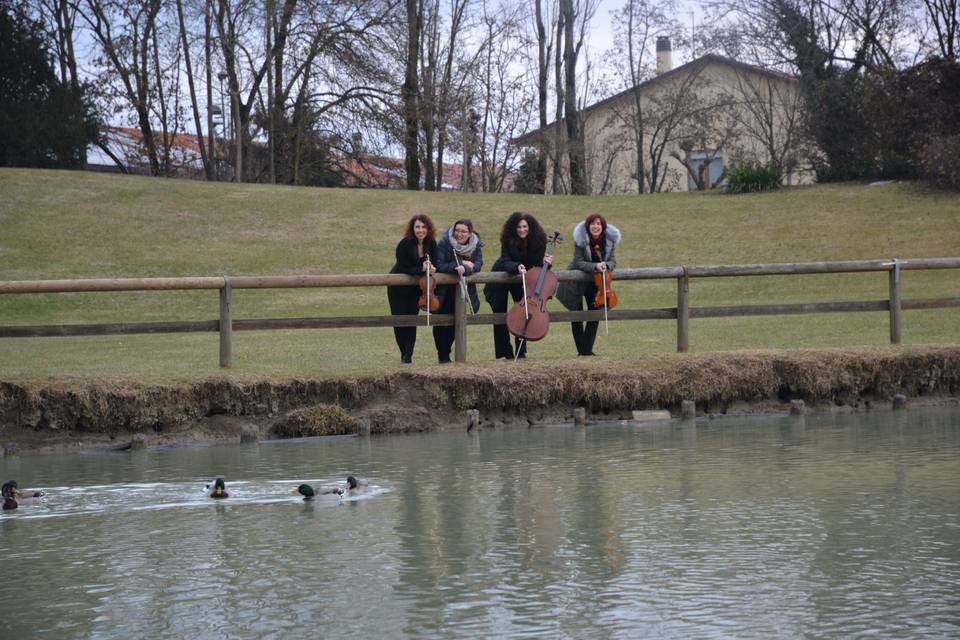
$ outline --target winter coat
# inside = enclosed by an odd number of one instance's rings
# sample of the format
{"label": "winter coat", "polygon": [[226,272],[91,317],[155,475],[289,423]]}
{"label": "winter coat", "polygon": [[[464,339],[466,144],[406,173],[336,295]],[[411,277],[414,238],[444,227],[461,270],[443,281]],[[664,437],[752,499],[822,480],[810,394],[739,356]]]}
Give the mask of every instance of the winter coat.
{"label": "winter coat", "polygon": [[[396,261],[389,273],[394,274],[400,273],[418,276],[424,275],[423,268],[423,262],[424,258],[419,255],[417,239],[402,238],[396,246]],[[437,244],[435,240],[427,238],[424,242],[424,256],[429,256],[436,267]]]}
{"label": "winter coat", "polygon": [[[527,246],[517,242],[509,242],[501,245],[501,254],[492,267],[491,271],[505,272],[514,275],[519,273],[519,267],[522,263],[528,269],[542,266],[546,250],[545,246],[531,252],[527,251]],[[484,298],[491,304],[491,296],[496,297],[498,290],[502,291],[511,285],[496,283],[488,283],[484,289]]]}
{"label": "winter coat", "polygon": [[[572,262],[567,266],[567,270],[579,270],[591,275],[597,272],[595,266],[598,261],[591,255],[585,222],[581,221],[574,227],[572,235],[574,243],[574,253]],[[575,310],[581,307],[581,301],[586,293],[590,283],[577,281],[565,281],[560,283],[555,297],[568,309]],[[621,238],[621,234],[616,227],[608,223],[606,227],[604,246],[604,257],[603,261],[607,263],[609,270],[614,271],[616,264],[615,249]]]}
{"label": "winter coat", "polygon": [[[453,227],[451,226],[444,233],[438,245],[436,263],[437,272],[456,274],[457,261],[454,250]],[[472,254],[467,259],[474,263],[474,269],[465,267],[464,276],[469,276],[480,271],[483,264],[482,248],[484,245],[478,233],[473,232],[472,236],[476,239],[476,246]],[[447,295],[457,294],[459,290],[459,285],[445,285],[438,289],[438,295],[443,306]],[[476,285],[471,282],[468,286],[468,292],[474,312],[479,311],[480,303]]]}

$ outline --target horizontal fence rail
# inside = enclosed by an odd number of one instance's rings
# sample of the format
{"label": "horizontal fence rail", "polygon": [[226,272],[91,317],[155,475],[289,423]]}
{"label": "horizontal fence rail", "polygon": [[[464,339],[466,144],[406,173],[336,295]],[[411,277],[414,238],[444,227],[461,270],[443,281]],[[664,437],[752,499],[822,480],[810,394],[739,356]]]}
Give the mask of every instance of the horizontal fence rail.
{"label": "horizontal fence rail", "polygon": [[[903,270],[960,269],[960,258],[927,258],[918,259],[660,267],[623,268],[616,270],[616,280],[677,280],[677,307],[609,310],[606,316],[610,321],[667,319],[677,321],[677,350],[684,353],[689,347],[689,318],[704,318],[888,311],[891,344],[901,343],[901,310],[960,307],[960,297],[901,300],[900,275]],[[376,287],[417,284],[417,277],[401,274],[345,274],[284,276],[228,276],[0,281],[0,294],[86,293],[91,292],[218,290],[220,297],[220,318],[216,320],[43,325],[0,326],[0,338],[47,337],[204,332],[220,333],[220,365],[227,368],[232,362],[232,331],[418,326],[426,325],[427,317],[408,315],[259,319],[233,319],[232,290],[237,289],[321,288],[338,287]],[[858,272],[887,272],[890,296],[885,300],[689,307],[689,279],[699,278],[853,273]],[[455,361],[466,362],[466,326],[504,324],[505,313],[468,314],[464,301],[458,294],[454,314],[430,314],[430,324],[456,327]],[[555,322],[603,320],[606,314],[602,311],[553,311],[550,317]],[[468,283],[517,283],[521,278],[500,272],[482,272],[465,278]],[[558,280],[592,282],[593,276],[579,271],[557,270]],[[455,284],[458,280],[450,274],[436,274],[437,284]]]}

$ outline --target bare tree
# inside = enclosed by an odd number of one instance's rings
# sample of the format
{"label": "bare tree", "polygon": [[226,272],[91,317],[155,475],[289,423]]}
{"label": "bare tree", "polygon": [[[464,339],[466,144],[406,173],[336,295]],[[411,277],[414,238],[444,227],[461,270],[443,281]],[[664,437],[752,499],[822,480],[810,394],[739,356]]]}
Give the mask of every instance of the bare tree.
{"label": "bare tree", "polygon": [[956,0],[922,0],[923,9],[926,25],[933,31],[935,43],[935,51],[942,57],[946,59],[956,61],[960,52],[960,2]]}
{"label": "bare tree", "polygon": [[420,46],[420,38],[422,34],[423,0],[406,0],[407,36],[406,67],[405,79],[401,91],[403,105],[405,126],[404,141],[406,177],[407,189],[418,190],[420,185],[419,137],[418,62]]}
{"label": "bare tree", "polygon": [[[168,162],[161,163],[161,156],[169,161],[169,147],[172,141],[171,131],[165,118],[160,128],[167,134],[158,139],[154,130],[154,116],[165,116],[165,108],[157,111],[157,103],[162,101],[160,89],[164,80],[160,69],[156,35],[160,25],[158,19],[162,6],[160,0],[140,0],[130,3],[119,0],[85,0],[80,13],[99,48],[99,66],[107,76],[120,82],[117,93],[133,111],[142,136],[143,145],[151,174],[158,175],[171,171]],[[103,84],[110,84],[110,78],[104,78]]]}
{"label": "bare tree", "polygon": [[[657,191],[662,184],[663,170],[660,164],[665,147],[663,137],[672,138],[680,122],[660,110],[664,105],[642,99],[642,92],[636,88],[655,76],[654,44],[657,38],[666,37],[675,38],[680,26],[670,16],[676,13],[676,6],[671,2],[655,5],[647,0],[629,0],[615,16],[614,47],[608,55],[608,60],[622,87],[629,91],[629,103],[615,105],[613,111],[629,133],[635,166],[635,177],[638,193]],[[651,135],[661,135],[659,140],[652,140]],[[655,148],[660,148],[660,153],[648,153]]]}
{"label": "bare tree", "polygon": [[781,78],[736,70],[736,84],[729,98],[739,135],[763,151],[756,157],[748,157],[746,152],[739,153],[743,159],[761,163],[776,169],[786,176],[797,168],[802,158],[809,153],[809,142],[807,138],[804,119],[805,107],[802,93],[795,78],[785,76]]}
{"label": "bare tree", "polygon": [[572,194],[582,195],[587,193],[583,144],[583,132],[577,104],[576,75],[576,67],[582,40],[574,44],[574,33],[578,15],[574,10],[574,0],[560,0],[560,10],[564,17],[563,39],[564,51],[564,105],[568,166]]}
{"label": "bare tree", "polygon": [[185,67],[184,70],[188,83],[190,103],[196,130],[197,141],[205,174],[208,180],[215,180],[213,167],[203,141],[203,126],[201,122],[197,94],[195,87],[194,72],[190,56],[190,47],[182,0],[176,0],[176,4],[179,32],[183,49]]}
{"label": "bare tree", "polygon": [[522,8],[504,3],[492,8],[484,2],[484,18],[485,36],[480,47],[484,63],[478,78],[479,86],[476,92],[483,104],[479,127],[479,139],[476,151],[479,157],[481,174],[481,186],[484,191],[494,192],[503,190],[506,178],[518,165],[520,148],[510,141],[525,130],[531,121],[533,99],[528,78],[513,71],[516,68],[523,68],[524,45],[521,32]]}

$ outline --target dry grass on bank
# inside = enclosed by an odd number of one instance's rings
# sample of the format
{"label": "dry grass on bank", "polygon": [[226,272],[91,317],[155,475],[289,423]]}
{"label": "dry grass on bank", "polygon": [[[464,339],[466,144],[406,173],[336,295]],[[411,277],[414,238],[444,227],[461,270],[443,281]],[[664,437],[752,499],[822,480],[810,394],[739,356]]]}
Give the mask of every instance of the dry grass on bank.
{"label": "dry grass on bank", "polygon": [[9,439],[10,433],[87,434],[147,433],[164,435],[220,416],[240,416],[261,426],[262,431],[291,436],[351,433],[359,417],[366,417],[374,433],[463,428],[464,410],[479,408],[482,428],[502,422],[557,422],[571,419],[574,407],[586,407],[593,416],[621,418],[637,409],[668,409],[676,413],[682,400],[694,400],[700,413],[723,413],[733,406],[770,408],[799,398],[812,405],[861,407],[873,402],[886,403],[898,392],[912,399],[960,396],[960,347],[934,349],[808,350],[785,353],[746,352],[671,358],[649,358],[630,366],[607,359],[586,364],[529,362],[506,368],[471,366],[325,380],[293,379],[242,383],[221,378],[181,384],[146,385],[123,382],[28,384],[0,383],[0,435]]}

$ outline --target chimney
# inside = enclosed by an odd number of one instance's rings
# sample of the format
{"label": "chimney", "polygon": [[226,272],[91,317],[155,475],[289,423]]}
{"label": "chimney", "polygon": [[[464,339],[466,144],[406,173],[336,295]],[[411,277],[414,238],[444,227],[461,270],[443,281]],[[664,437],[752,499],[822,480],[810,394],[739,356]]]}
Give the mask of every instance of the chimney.
{"label": "chimney", "polygon": [[670,38],[666,36],[659,36],[656,40],[657,63],[656,70],[657,76],[672,70],[672,54]]}

